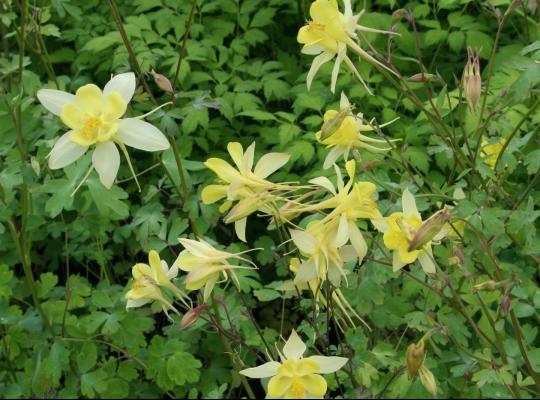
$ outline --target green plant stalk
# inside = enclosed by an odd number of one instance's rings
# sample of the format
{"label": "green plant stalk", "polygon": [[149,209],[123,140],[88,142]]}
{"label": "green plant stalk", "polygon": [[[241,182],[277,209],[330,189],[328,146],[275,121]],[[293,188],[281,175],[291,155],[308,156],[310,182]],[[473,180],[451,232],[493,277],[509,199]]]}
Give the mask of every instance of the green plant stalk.
{"label": "green plant stalk", "polygon": [[478,119],[478,125],[476,130],[476,134],[478,135],[473,161],[474,163],[478,157],[479,151],[481,146],[482,138],[481,128],[483,128],[482,122],[482,118],[485,111],[492,77],[493,73],[493,66],[501,35],[504,24],[507,15],[505,12],[500,20],[494,43],[490,57],[489,62],[485,89],[479,116]]}
{"label": "green plant stalk", "polygon": [[[537,110],[540,105],[540,99],[538,99],[531,107],[525,115],[520,120],[504,143],[497,157],[495,165],[494,170],[496,170],[502,156],[509,145],[511,141],[519,131],[524,122]],[[500,184],[500,182],[497,183]]]}
{"label": "green plant stalk", "polygon": [[221,328],[221,316],[218,304],[216,300],[212,297],[212,307],[214,312],[215,318],[215,323],[219,325],[220,329],[218,329],[222,341],[227,353],[230,358],[232,366],[238,375],[242,384],[248,395],[249,399],[255,399],[256,397],[250,385],[245,376],[240,374],[236,363],[233,356],[233,350],[230,343],[228,339],[225,335],[221,334]]}
{"label": "green plant stalk", "polygon": [[[177,188],[180,195],[184,204],[184,210],[187,205],[189,200],[189,190],[187,185],[187,181],[185,175],[181,156],[178,150],[176,140],[173,135],[169,135],[169,139],[173,153],[175,161],[179,173],[180,181],[182,186],[182,190],[180,193],[179,188]],[[188,217],[193,232],[198,238],[200,235],[194,221],[191,217],[188,211]],[[177,187],[174,182],[173,183],[174,186]]]}
{"label": "green plant stalk", "polygon": [[158,104],[149,87],[145,79],[132,47],[129,41],[129,39],[125,30],[116,4],[114,0],[108,0],[109,6],[114,20],[126,48],[127,49],[131,64],[143,85],[151,100],[154,105]]}
{"label": "green plant stalk", "polygon": [[182,45],[180,49],[175,73],[172,85],[173,91],[171,94],[171,101],[174,103],[170,106],[172,107],[174,106],[175,94],[174,90],[176,86],[178,79],[181,66],[182,62],[184,58],[187,41],[192,25],[195,8],[196,8],[197,0],[193,0],[190,12],[184,33]]}

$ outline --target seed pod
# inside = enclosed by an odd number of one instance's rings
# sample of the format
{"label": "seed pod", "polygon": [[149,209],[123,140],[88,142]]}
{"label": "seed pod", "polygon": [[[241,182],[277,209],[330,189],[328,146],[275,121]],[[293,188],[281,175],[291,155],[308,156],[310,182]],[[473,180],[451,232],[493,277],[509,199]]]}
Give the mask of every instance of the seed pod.
{"label": "seed pod", "polygon": [[203,311],[209,307],[207,304],[202,304],[190,310],[185,314],[180,323],[180,330],[184,330],[188,328],[192,325],[199,319],[200,315]]}
{"label": "seed pod", "polygon": [[429,82],[438,81],[439,79],[437,75],[426,73],[417,73],[408,78],[407,79],[408,82]]}
{"label": "seed pod", "polygon": [[175,93],[170,82],[168,78],[165,77],[165,76],[155,72],[156,71],[152,70],[151,73],[157,86],[164,91],[171,93]]}
{"label": "seed pod", "polygon": [[482,85],[480,73],[479,53],[476,49],[473,53],[473,49],[467,48],[467,63],[464,70],[463,77],[463,86],[466,98],[471,112],[476,112],[476,108],[481,95],[481,85]]}
{"label": "seed pod", "polygon": [[437,397],[437,386],[433,373],[427,368],[423,364],[419,370],[419,374],[421,382],[424,387],[433,397]]}
{"label": "seed pod", "polygon": [[319,140],[320,142],[326,139],[336,132],[341,126],[345,118],[351,114],[351,107],[349,106],[342,109],[332,118],[324,123],[321,129]]}
{"label": "seed pod", "polygon": [[411,241],[407,250],[410,251],[416,250],[421,248],[427,243],[431,241],[441,230],[444,226],[449,220],[450,215],[450,211],[445,208],[435,214],[430,218],[422,224],[422,225],[418,230]]}
{"label": "seed pod", "polygon": [[498,283],[492,280],[488,280],[480,284],[474,285],[473,288],[474,291],[495,291],[498,287]]}
{"label": "seed pod", "polygon": [[408,374],[409,379],[412,380],[416,375],[419,370],[423,364],[425,356],[424,349],[424,341],[420,340],[418,344],[413,343],[407,347],[406,358]]}

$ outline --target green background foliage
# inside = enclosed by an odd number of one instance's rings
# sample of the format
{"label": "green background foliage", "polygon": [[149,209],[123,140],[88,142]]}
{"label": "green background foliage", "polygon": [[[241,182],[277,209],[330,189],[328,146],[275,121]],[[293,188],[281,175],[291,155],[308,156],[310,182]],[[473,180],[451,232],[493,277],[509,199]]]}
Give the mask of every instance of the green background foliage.
{"label": "green background foliage", "polygon": [[[534,397],[540,393],[531,375],[540,375],[539,204],[538,172],[540,167],[538,94],[540,47],[539,15],[532,0],[521,5],[507,17],[493,62],[487,108],[490,118],[482,128],[484,136],[513,138],[495,172],[478,157],[472,165],[456,167],[459,155],[413,103],[365,61],[358,68],[375,94],[371,97],[343,66],[334,96],[329,90],[331,63],[323,66],[308,93],[305,80],[312,57],[301,55],[296,33],[309,17],[309,1],[267,0],[198,0],[178,77],[175,107],[164,107],[147,119],[174,139],[182,159],[188,195],[186,199],[172,149],[162,153],[130,152],[143,190],[139,193],[125,162],[121,166],[116,185],[107,191],[93,174],[74,197],[69,196],[90,166],[90,154],[63,170],[49,171],[45,158],[66,127],[35,100],[36,90],[45,87],[72,91],[89,82],[103,86],[113,74],[134,69],[107,2],[70,0],[0,2],[1,55],[0,160],[0,397],[120,398],[135,397],[221,398],[246,395],[232,366],[246,368],[258,364],[264,352],[263,337],[271,347],[295,328],[313,345],[314,325],[324,335],[317,339],[333,353],[352,359],[347,368],[328,378],[333,397],[431,397],[418,380],[408,381],[405,371],[405,349],[429,330],[436,329],[427,346],[426,363],[436,377],[440,397]],[[419,211],[431,214],[460,187],[467,195],[453,210],[453,215],[467,220],[462,249],[452,240],[434,249],[444,273],[434,280],[412,265],[405,273],[392,273],[382,242],[373,230],[369,235],[370,252],[361,266],[348,266],[356,272],[343,294],[373,329],[348,329],[341,341],[335,333],[326,336],[326,314],[312,314],[312,300],[278,292],[279,283],[289,279],[288,261],[276,232],[266,230],[266,220],[250,217],[246,245],[235,239],[233,226],[224,224],[217,206],[200,203],[200,190],[216,178],[202,163],[209,157],[227,158],[226,143],[236,140],[246,146],[256,140],[258,157],[268,151],[289,151],[292,160],[271,178],[276,182],[303,181],[329,173],[321,168],[327,150],[315,141],[325,109],[337,109],[342,89],[365,116],[381,123],[400,117],[383,131],[390,137],[404,140],[389,156],[365,154],[358,179],[374,182],[378,188],[378,203],[383,216],[398,210],[402,190],[415,187]],[[413,25],[391,14],[402,7],[412,10],[425,69],[442,78],[431,84],[432,103],[422,83],[410,83],[427,110],[436,107],[460,134],[476,139],[477,119],[460,100],[459,83],[466,59],[466,47],[481,48],[481,65],[486,72],[498,28],[497,18],[509,7],[510,0],[354,1],[354,10],[367,9],[360,23],[386,31],[394,25],[401,36],[391,39],[392,62],[405,78],[421,72]],[[124,296],[133,263],[143,262],[152,248],[171,264],[181,249],[176,239],[196,232],[234,251],[263,247],[251,256],[261,269],[239,273],[242,295],[232,287],[216,289],[231,320],[223,322],[237,338],[230,355],[212,326],[201,319],[185,332],[149,307],[126,312]],[[171,99],[155,85],[149,72],[153,69],[173,81],[192,3],[182,0],[117,1],[126,34],[157,105]],[[152,98],[140,83],[128,113],[137,116],[154,109]],[[37,296],[49,320],[52,335],[35,307],[22,265],[26,264],[36,278]],[[494,277],[511,282],[508,290],[473,293],[471,287]],[[365,34],[373,46],[385,55],[389,44],[387,35]],[[21,23],[26,31],[24,57],[19,58]],[[459,250],[464,261],[458,266],[445,262]],[[504,299],[509,298],[512,317],[502,309]],[[25,142],[17,143],[18,120]],[[251,384],[260,396],[264,389],[255,381]],[[252,319],[260,326],[262,337],[255,331]],[[26,18],[21,17],[21,7],[27,7]]]}

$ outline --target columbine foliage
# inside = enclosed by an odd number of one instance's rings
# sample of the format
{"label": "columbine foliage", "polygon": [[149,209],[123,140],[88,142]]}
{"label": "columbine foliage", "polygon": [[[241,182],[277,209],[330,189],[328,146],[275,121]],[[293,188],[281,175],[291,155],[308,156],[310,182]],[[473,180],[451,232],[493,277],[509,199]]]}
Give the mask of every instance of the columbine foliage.
{"label": "columbine foliage", "polygon": [[0,331],[0,397],[173,398],[259,398],[263,397],[402,398],[445,397],[531,398],[540,396],[539,282],[540,130],[540,41],[539,12],[535,1],[410,1],[404,9],[397,1],[309,0],[79,1],[32,2],[21,0],[0,3]]}

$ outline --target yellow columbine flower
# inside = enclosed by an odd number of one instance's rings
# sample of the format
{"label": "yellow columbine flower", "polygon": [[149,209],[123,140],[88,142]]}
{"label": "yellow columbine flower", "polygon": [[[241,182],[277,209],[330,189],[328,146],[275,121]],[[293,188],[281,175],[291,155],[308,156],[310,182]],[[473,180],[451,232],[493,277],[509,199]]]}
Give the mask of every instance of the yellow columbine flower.
{"label": "yellow columbine flower", "polygon": [[188,307],[186,301],[188,297],[170,281],[178,275],[178,269],[175,264],[169,269],[165,261],[160,260],[158,253],[152,249],[148,254],[149,264],[139,263],[132,267],[132,273],[134,280],[129,291],[125,295],[127,302],[126,308],[130,308],[139,307],[153,301],[158,301],[161,305],[164,311],[168,316],[168,309],[178,313],[177,309],[162,295],[161,288],[166,288],[172,291],[174,295]]}
{"label": "yellow columbine flower", "polygon": [[344,262],[358,260],[358,255],[352,245],[345,245],[348,240],[347,231],[334,225],[330,225],[323,223],[320,219],[309,222],[305,230],[291,229],[290,233],[292,241],[306,260],[299,266],[294,282],[296,284],[305,283],[317,278],[324,282],[327,278],[336,287],[340,286],[341,277],[346,277],[343,267]]}
{"label": "yellow columbine flower", "polygon": [[354,182],[356,167],[356,163],[353,159],[346,163],[346,169],[350,180],[345,185],[339,168],[334,164],[337,177],[337,190],[328,178],[324,177],[314,178],[308,182],[318,185],[329,191],[334,196],[315,204],[304,207],[304,211],[318,211],[328,209],[334,209],[323,219],[323,223],[330,225],[338,225],[338,235],[346,235],[346,242],[349,238],[361,262],[367,251],[367,245],[356,223],[357,219],[369,219],[375,222],[382,219],[376,203],[372,198],[376,192],[376,187],[373,183],[367,182]]}
{"label": "yellow columbine flower", "polygon": [[[203,296],[205,303],[222,273],[223,277],[222,283],[228,279],[228,271],[236,285],[239,286],[238,280],[233,269],[252,269],[257,267],[252,262],[240,256],[240,255],[248,251],[237,253],[231,253],[219,250],[215,248],[207,242],[203,240],[179,239],[179,242],[186,248],[179,255],[175,263],[181,270],[188,272],[185,282],[187,290],[198,290],[204,287]],[[254,266],[250,267],[229,264],[229,259],[234,259],[252,264]]]}
{"label": "yellow columbine flower", "polygon": [[505,142],[502,138],[490,144],[487,139],[483,138],[482,145],[481,156],[486,164],[487,164],[493,169],[495,168],[497,160]]}
{"label": "yellow columbine flower", "polygon": [[234,222],[236,234],[240,240],[246,242],[245,233],[247,216],[263,207],[275,198],[270,191],[287,189],[287,186],[272,183],[265,179],[271,174],[284,165],[289,160],[290,155],[286,153],[270,153],[263,155],[253,169],[255,146],[255,141],[244,152],[241,144],[237,142],[230,142],[227,147],[230,155],[236,165],[236,169],[224,160],[217,158],[210,158],[204,164],[215,173],[223,183],[215,185],[208,185],[201,191],[201,197],[204,204],[212,204],[226,197],[228,201],[221,210],[225,212],[234,200],[243,200],[241,204],[228,215],[225,222]]}
{"label": "yellow columbine flower", "polygon": [[348,362],[347,358],[339,357],[313,356],[302,358],[307,348],[296,332],[293,330],[283,349],[281,356],[281,362],[271,361],[257,367],[241,370],[240,374],[256,379],[269,378],[267,393],[267,398],[287,398],[292,399],[323,398],[327,391],[327,381],[319,374],[328,374],[336,372]]}
{"label": "yellow columbine flower", "polygon": [[408,189],[405,189],[402,197],[402,206],[403,212],[397,212],[392,214],[386,219],[386,223],[382,228],[384,232],[383,240],[386,247],[394,251],[393,256],[393,270],[397,271],[406,265],[414,262],[418,259],[423,269],[427,273],[435,273],[436,269],[431,248],[432,241],[440,240],[448,233],[448,229],[443,229],[430,240],[417,249],[410,248],[412,242],[423,223],[421,216],[417,210],[414,196],[410,193]]}
{"label": "yellow columbine flower", "polygon": [[307,76],[307,86],[309,91],[313,78],[322,65],[336,57],[332,74],[331,89],[334,93],[341,62],[345,62],[350,70],[354,73],[370,94],[371,92],[350,59],[347,55],[347,46],[361,58],[391,71],[361,48],[355,41],[357,37],[356,31],[363,31],[393,34],[391,32],[383,31],[362,26],[357,23],[364,10],[357,15],[353,16],[350,0],[344,0],[345,12],[341,13],[338,8],[337,0],[317,0],[312,3],[310,10],[311,21],[300,29],[297,36],[297,42],[304,44],[302,52],[311,55],[316,55]]}
{"label": "yellow columbine flower", "polygon": [[133,95],[136,87],[135,76],[132,72],[115,75],[105,86],[103,91],[94,84],[88,84],[81,87],[77,90],[75,95],[58,90],[42,89],[37,92],[37,97],[43,106],[62,120],[71,130],[64,134],[55,144],[49,155],[48,163],[50,169],[60,169],[79,159],[87,150],[89,146],[96,145],[92,157],[92,164],[98,173],[102,184],[108,188],[114,183],[120,164],[120,157],[116,145],[120,147],[131,165],[125,145],[147,151],[159,151],[169,149],[169,142],[160,130],[154,126],[138,118],[122,118]]}
{"label": "yellow columbine flower", "polygon": [[[386,141],[381,139],[375,139],[364,135],[360,132],[375,131],[376,127],[373,124],[373,120],[369,122],[364,120],[362,113],[354,115],[351,110],[351,105],[346,95],[342,91],[340,103],[340,111],[332,110],[327,110],[323,117],[324,121],[322,129],[316,133],[316,138],[320,143],[325,145],[331,149],[325,159],[323,167],[325,169],[330,168],[342,155],[347,162],[351,150],[361,148],[376,153],[383,153],[392,149],[389,147],[380,147],[374,146],[368,143],[386,143]],[[332,123],[333,121],[337,122],[335,128],[330,132],[325,132],[325,126]],[[378,127],[381,128],[386,126],[397,120],[397,118]]]}

